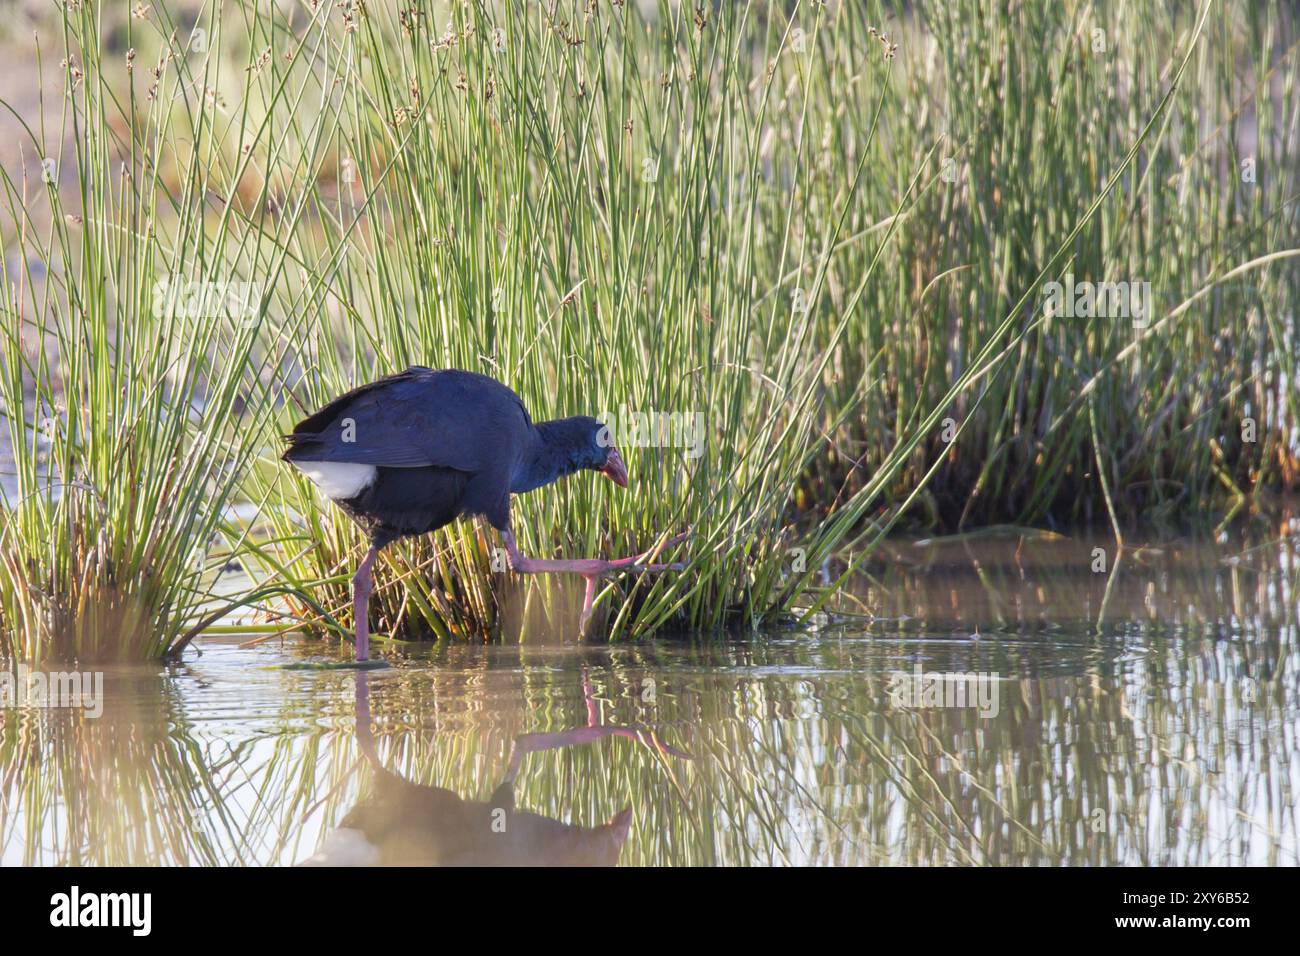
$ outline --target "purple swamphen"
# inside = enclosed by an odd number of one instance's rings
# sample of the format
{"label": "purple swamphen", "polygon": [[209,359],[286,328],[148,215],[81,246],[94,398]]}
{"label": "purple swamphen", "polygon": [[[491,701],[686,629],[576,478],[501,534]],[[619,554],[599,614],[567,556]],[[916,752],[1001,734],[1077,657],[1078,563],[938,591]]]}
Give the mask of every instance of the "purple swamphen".
{"label": "purple swamphen", "polygon": [[[559,560],[529,558],[519,553],[510,525],[510,494],[531,491],[582,469],[597,470],[622,487],[627,487],[627,470],[604,425],[592,417],[578,416],[534,424],[521,400],[510,388],[485,375],[459,370],[434,370],[417,366],[349,391],[299,423],[285,438],[288,446],[282,457],[300,470],[366,530],[371,544],[353,579],[356,660],[368,660],[368,605],[374,564],[381,549],[398,538],[432,532],[462,515],[482,515],[500,532],[510,567],[518,573],[577,573],[587,580],[580,630],[587,626],[599,577],[612,572],[681,569],[678,564],[643,564],[658,548],[628,558]],[[685,537],[681,534],[662,545],[673,545]]]}
{"label": "purple swamphen", "polygon": [[630,807],[617,814],[605,824],[591,828],[569,824],[515,807],[514,785],[526,755],[620,736],[661,754],[691,760],[690,754],[667,745],[651,727],[609,725],[602,720],[591,682],[584,668],[581,681],[587,709],[587,725],[557,732],[523,734],[514,740],[505,777],[486,802],[468,800],[447,789],[411,783],[383,767],[371,726],[368,674],[360,673],[355,684],[357,746],[376,774],[374,793],[351,810],[304,866],[430,865],[615,866],[632,821]]}

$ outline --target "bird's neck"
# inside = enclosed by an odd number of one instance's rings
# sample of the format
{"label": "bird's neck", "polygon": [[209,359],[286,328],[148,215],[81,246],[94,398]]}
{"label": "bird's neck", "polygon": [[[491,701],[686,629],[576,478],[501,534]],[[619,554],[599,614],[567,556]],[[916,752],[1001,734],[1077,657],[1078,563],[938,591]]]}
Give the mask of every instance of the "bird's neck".
{"label": "bird's neck", "polygon": [[587,440],[581,424],[577,419],[559,419],[536,424],[536,434],[531,453],[512,482],[511,491],[517,494],[533,490],[598,463],[588,461],[589,453],[584,447]]}

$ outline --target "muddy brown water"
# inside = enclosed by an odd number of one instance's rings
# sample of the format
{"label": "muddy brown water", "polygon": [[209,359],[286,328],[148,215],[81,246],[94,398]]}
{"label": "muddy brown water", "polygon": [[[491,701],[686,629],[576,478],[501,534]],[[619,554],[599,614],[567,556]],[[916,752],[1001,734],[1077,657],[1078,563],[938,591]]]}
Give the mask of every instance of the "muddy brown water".
{"label": "muddy brown water", "polygon": [[[369,706],[375,754],[386,774],[445,792],[453,807],[490,805],[520,739],[564,742],[519,756],[515,808],[582,829],[604,826],[630,808],[621,864],[1297,864],[1298,614],[1300,555],[1294,521],[1248,539],[1150,541],[1119,556],[1105,538],[1046,541],[986,536],[935,544],[895,541],[867,571],[845,608],[863,613],[808,632],[780,631],[742,640],[668,640],[614,647],[569,644],[564,634],[531,646],[402,646],[386,670],[354,671],[285,669],[285,663],[344,659],[340,648],[306,641],[242,649],[230,639],[210,638],[176,668],[112,668],[82,701],[9,701],[0,732],[0,859],[5,864],[290,864],[311,857],[334,826],[376,794],[376,770],[361,756],[357,731],[358,702]],[[562,861],[564,850],[552,842],[530,851]]]}

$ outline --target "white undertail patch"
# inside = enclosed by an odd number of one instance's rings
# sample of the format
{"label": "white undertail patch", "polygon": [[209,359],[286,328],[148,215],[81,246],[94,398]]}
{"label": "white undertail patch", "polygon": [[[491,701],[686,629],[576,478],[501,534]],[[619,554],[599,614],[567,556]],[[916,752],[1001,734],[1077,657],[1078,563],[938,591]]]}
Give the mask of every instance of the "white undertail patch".
{"label": "white undertail patch", "polygon": [[368,840],[362,831],[350,828],[339,828],[329,833],[318,851],[299,866],[369,867],[378,865],[380,861],[380,853],[378,848]]}
{"label": "white undertail patch", "polygon": [[294,461],[294,465],[316,484],[320,491],[329,498],[337,500],[345,500],[355,497],[375,481],[377,474],[377,466],[365,464],[321,461]]}

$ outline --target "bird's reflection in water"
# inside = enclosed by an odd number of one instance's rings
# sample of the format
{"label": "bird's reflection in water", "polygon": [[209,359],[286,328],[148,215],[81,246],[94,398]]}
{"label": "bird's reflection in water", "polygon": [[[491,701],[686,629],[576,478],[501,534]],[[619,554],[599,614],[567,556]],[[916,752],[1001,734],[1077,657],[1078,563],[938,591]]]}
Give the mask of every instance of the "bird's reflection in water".
{"label": "bird's reflection in water", "polygon": [[587,725],[566,731],[522,735],[514,740],[506,776],[486,802],[464,799],[448,789],[412,783],[385,769],[380,763],[370,724],[368,674],[363,671],[356,676],[358,745],[375,772],[373,793],[350,811],[306,865],[345,866],[615,866],[631,825],[631,808],[623,809],[602,826],[578,827],[516,807],[513,786],[525,755],[617,736],[631,739],[663,754],[690,760],[690,755],[664,744],[651,729],[602,724],[591,684],[584,669],[583,685],[588,717]]}

